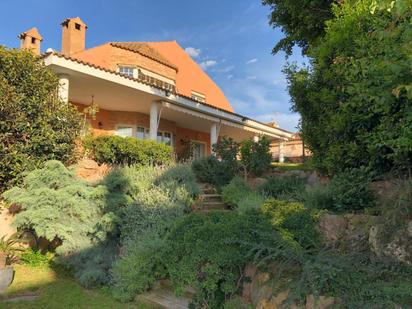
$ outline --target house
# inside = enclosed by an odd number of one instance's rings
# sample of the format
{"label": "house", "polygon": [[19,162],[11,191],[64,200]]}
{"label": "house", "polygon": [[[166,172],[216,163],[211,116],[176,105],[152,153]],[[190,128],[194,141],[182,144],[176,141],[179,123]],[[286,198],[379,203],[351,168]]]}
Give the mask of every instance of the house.
{"label": "house", "polygon": [[[42,55],[45,64],[58,75],[60,84],[59,95],[63,101],[77,106],[80,111],[85,112],[85,120],[91,127],[94,135],[109,134],[155,140],[172,146],[178,155],[190,140],[195,146],[195,155],[199,157],[212,153],[212,146],[221,136],[229,136],[238,141],[265,136],[282,143],[292,137],[292,133],[282,129],[273,127],[234,112],[232,107],[222,91],[191,57],[175,41],[159,42],[110,42],[94,47],[86,49],[86,39],[87,25],[79,18],[66,18],[62,23],[62,47],[60,52],[49,49]],[[21,47],[32,50],[36,54],[40,55],[40,44],[43,39],[35,27],[20,34]]]}
{"label": "house", "polygon": [[[275,161],[283,162],[286,161],[294,163],[301,163],[305,161],[305,158],[309,157],[312,155],[309,149],[305,147],[305,145],[299,133],[295,133],[289,140],[283,143],[277,141],[273,141],[270,146],[271,152]],[[280,156],[283,155],[283,157]]]}

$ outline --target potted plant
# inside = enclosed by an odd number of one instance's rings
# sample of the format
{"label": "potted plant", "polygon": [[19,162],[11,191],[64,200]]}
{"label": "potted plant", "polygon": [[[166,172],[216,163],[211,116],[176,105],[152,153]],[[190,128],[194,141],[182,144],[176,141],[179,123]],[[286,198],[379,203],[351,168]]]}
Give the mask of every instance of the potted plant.
{"label": "potted plant", "polygon": [[12,283],[14,275],[14,270],[11,265],[16,259],[16,253],[20,251],[25,251],[22,247],[17,246],[17,244],[23,242],[19,233],[15,233],[6,239],[6,235],[0,238],[0,293],[4,292],[8,286]]}

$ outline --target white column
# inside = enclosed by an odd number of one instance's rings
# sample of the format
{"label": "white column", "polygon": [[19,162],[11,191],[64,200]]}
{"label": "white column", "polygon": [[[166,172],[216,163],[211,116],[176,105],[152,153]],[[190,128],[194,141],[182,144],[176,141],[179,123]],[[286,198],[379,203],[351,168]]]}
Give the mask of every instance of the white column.
{"label": "white column", "polygon": [[151,140],[157,140],[158,121],[158,103],[155,101],[153,101],[151,105],[150,112],[150,128],[149,135]]}
{"label": "white column", "polygon": [[69,76],[65,74],[61,74],[63,75],[59,75],[59,82],[58,93],[60,100],[67,104],[69,101]]}
{"label": "white column", "polygon": [[282,140],[279,144],[279,163],[284,163],[284,148],[285,142],[283,141]]}
{"label": "white column", "polygon": [[[217,143],[218,139],[217,127],[217,123],[212,123],[212,124],[210,128],[210,141],[211,145],[209,146],[213,147],[213,145]],[[212,149],[212,153],[213,155],[213,151]]]}

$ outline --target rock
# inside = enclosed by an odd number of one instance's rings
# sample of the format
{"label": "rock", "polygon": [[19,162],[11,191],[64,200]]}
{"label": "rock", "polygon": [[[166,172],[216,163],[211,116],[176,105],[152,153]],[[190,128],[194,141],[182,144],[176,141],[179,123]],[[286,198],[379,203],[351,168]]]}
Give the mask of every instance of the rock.
{"label": "rock", "polygon": [[242,299],[246,301],[247,302],[251,302],[252,300],[252,284],[253,280],[256,276],[258,269],[255,265],[249,264],[245,267],[244,273],[245,279],[243,284],[242,295]]}
{"label": "rock", "polygon": [[308,295],[306,298],[306,304],[305,308],[308,309],[327,309],[333,305],[334,305],[335,301],[334,298],[330,297],[320,296],[317,298],[316,298],[312,295]]}
{"label": "rock", "polygon": [[330,214],[325,213],[321,216],[318,223],[317,227],[326,245],[330,247],[336,247],[340,239],[345,235],[348,224],[347,220],[342,216]]}
{"label": "rock", "polygon": [[77,164],[75,168],[76,172],[76,174],[78,177],[88,181],[98,181],[102,179],[110,172],[111,168],[107,164],[103,164],[99,166],[98,163],[93,160],[87,159],[81,159]]}

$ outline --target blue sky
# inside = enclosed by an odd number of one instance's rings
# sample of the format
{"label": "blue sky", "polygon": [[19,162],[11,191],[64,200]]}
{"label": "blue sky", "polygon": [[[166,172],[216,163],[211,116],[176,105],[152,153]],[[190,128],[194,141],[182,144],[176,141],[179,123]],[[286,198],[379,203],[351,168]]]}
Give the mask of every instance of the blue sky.
{"label": "blue sky", "polygon": [[[280,29],[273,29],[268,24],[269,8],[262,6],[260,0],[210,0],[206,1],[186,0],[173,1],[159,0],[144,1],[140,0],[114,0],[110,1],[88,0],[53,1],[45,0],[1,0],[0,5],[0,44],[12,47],[20,46],[16,35],[36,25],[43,37],[42,50],[50,47],[60,51],[61,45],[61,33],[60,24],[64,18],[79,16],[89,26],[86,38],[86,47],[91,47],[109,41],[151,41],[176,40],[200,64],[222,89],[234,108],[236,112],[264,121],[275,121],[283,128],[295,131],[299,116],[290,112],[289,96],[286,90],[286,81],[281,71],[286,61],[283,54],[271,55],[271,49],[282,36]],[[298,50],[288,61],[304,61]]]}

